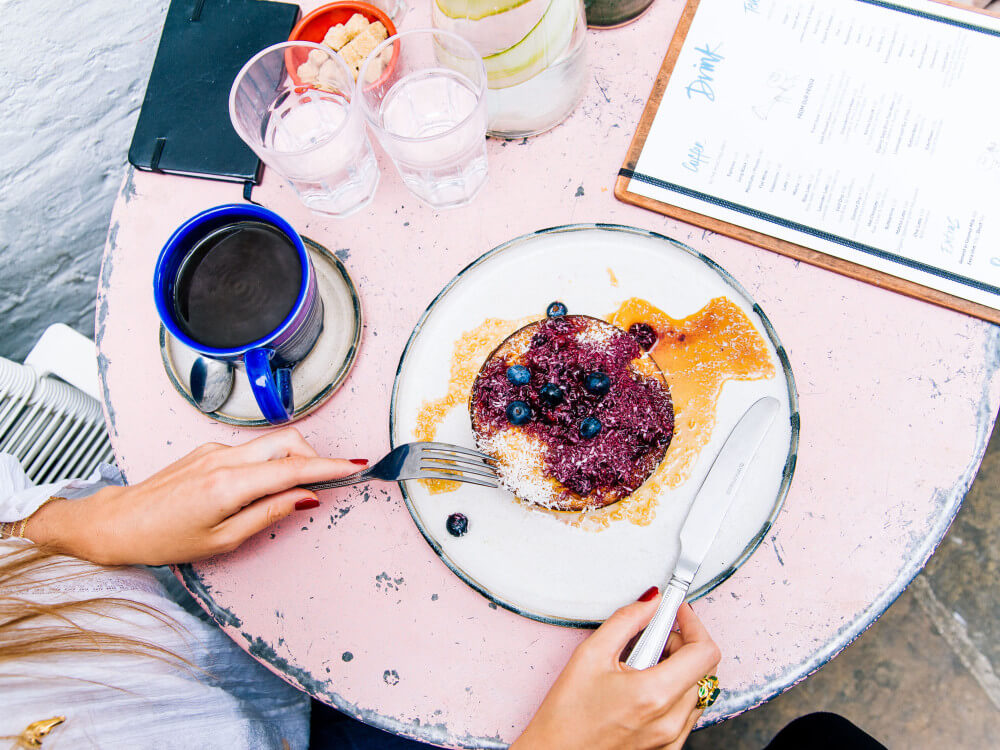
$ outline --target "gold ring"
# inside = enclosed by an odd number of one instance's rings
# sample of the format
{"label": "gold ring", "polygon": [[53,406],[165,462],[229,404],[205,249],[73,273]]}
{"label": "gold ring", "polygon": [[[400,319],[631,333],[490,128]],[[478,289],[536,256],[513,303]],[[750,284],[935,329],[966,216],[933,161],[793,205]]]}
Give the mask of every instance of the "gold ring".
{"label": "gold ring", "polygon": [[699,680],[696,684],[698,697],[696,708],[703,711],[715,703],[720,693],[719,683],[718,678],[714,675],[706,675]]}

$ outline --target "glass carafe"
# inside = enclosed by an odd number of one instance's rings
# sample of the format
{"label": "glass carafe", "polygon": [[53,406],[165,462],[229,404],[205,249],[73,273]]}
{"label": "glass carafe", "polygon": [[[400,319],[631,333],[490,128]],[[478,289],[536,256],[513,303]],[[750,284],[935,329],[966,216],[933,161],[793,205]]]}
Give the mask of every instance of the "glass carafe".
{"label": "glass carafe", "polygon": [[432,0],[434,26],[459,34],[469,41],[484,59],[488,80],[489,135],[508,138],[530,136],[547,130],[560,122],[572,112],[584,92],[586,67],[585,57],[586,23],[583,0]]}

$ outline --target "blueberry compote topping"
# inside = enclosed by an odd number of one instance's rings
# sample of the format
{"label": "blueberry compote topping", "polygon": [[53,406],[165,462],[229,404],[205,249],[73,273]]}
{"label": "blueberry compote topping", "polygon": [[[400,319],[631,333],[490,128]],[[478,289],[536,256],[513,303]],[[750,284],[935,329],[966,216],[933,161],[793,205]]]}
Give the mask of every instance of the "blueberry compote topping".
{"label": "blueberry compote topping", "polygon": [[657,335],[654,328],[647,323],[642,322],[633,324],[628,328],[628,333],[633,336],[642,348],[644,350],[648,351],[653,348],[657,340]]}
{"label": "blueberry compote topping", "polygon": [[469,524],[468,519],[463,513],[453,513],[448,518],[446,524],[447,531],[453,536],[460,537],[467,533]]}
{"label": "blueberry compote topping", "polygon": [[[517,425],[546,444],[546,471],[573,493],[598,499],[613,494],[624,496],[638,488],[662,458],[673,432],[673,411],[669,392],[663,383],[655,379],[641,379],[629,366],[642,352],[636,337],[622,330],[584,316],[561,316],[540,321],[527,351],[518,357],[519,363],[530,371],[530,382],[519,386],[506,375],[511,364],[500,356],[486,361],[472,392],[473,409],[487,434]],[[510,419],[511,405],[522,403],[530,410],[530,417],[521,424]],[[552,403],[541,394],[547,384],[557,385],[563,394],[560,402]],[[599,324],[600,336],[577,335]]]}

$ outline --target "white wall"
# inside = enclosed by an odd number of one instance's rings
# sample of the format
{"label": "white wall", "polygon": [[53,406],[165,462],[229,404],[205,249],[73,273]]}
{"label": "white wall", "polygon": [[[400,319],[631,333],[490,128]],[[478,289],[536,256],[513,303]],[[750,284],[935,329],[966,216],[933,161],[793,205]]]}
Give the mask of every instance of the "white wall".
{"label": "white wall", "polygon": [[125,169],[127,151],[157,46],[168,0],[0,0],[0,356],[20,360],[48,324],[61,320],[92,337],[97,277],[111,209]]}

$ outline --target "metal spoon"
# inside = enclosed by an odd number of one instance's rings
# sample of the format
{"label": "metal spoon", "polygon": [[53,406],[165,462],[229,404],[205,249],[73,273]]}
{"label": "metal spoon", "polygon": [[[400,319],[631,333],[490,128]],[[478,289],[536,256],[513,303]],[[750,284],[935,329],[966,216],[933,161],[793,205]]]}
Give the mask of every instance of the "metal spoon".
{"label": "metal spoon", "polygon": [[204,413],[212,413],[222,406],[228,398],[233,388],[234,374],[232,365],[224,361],[199,356],[192,365],[190,375],[190,386],[191,394],[198,408]]}

